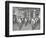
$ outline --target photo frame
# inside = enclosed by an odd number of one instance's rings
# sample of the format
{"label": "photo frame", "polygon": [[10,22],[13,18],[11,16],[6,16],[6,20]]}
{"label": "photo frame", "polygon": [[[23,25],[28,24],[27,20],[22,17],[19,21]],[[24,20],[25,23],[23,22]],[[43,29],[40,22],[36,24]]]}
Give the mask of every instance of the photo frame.
{"label": "photo frame", "polygon": [[5,1],[5,36],[7,37],[11,37],[22,36],[26,36],[39,35],[44,35],[45,33],[45,3],[41,3],[31,2],[26,2],[12,1]]}

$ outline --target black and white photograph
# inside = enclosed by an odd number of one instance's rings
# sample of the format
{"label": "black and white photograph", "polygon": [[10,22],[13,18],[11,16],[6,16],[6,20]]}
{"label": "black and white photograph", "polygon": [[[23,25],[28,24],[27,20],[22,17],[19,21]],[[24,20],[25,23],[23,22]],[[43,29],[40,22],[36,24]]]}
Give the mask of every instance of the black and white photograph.
{"label": "black and white photograph", "polygon": [[40,30],[40,8],[30,8],[26,7],[28,8],[20,7],[13,7],[13,31],[21,30],[19,31],[24,30]]}
{"label": "black and white photograph", "polygon": [[6,28],[5,27],[6,31],[5,29],[6,33],[6,37],[9,36],[7,37],[12,36],[23,36],[26,35],[24,36],[29,35],[43,35],[45,30],[44,29],[45,23],[44,25],[45,22],[44,17],[45,19],[44,13],[45,15],[44,9],[45,11],[45,4],[44,3],[40,3],[26,2],[22,2],[10,1],[11,2],[7,1],[6,2],[6,11],[5,9],[6,13],[6,17],[5,17],[7,21],[6,22],[6,26],[5,24]]}

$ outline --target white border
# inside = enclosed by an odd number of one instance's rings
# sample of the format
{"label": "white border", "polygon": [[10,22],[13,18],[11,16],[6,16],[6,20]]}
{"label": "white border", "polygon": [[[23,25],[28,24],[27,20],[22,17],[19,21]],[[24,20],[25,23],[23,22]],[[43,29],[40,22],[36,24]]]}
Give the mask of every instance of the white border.
{"label": "white border", "polygon": [[[9,5],[9,35],[13,35],[26,34],[34,34],[39,33],[43,33],[43,5],[39,5],[27,4],[21,4],[13,3],[15,4],[11,3]],[[40,8],[40,14],[41,12],[40,18],[40,22],[41,20],[40,25],[40,30],[30,30],[26,31],[28,30],[24,31],[13,31],[13,25],[12,20],[13,22],[12,17],[13,19],[13,13],[12,15],[13,11],[13,7],[31,7],[36,8]]]}

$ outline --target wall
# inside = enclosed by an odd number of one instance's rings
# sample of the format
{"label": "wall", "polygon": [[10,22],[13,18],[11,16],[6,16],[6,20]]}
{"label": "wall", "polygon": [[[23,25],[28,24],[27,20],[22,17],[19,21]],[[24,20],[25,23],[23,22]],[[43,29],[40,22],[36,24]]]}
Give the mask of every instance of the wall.
{"label": "wall", "polygon": [[[0,0],[0,38],[7,38],[5,37],[5,2],[6,0]],[[24,37],[14,37],[14,38],[46,38],[46,34],[45,35],[38,35],[38,36],[24,36]],[[46,9],[46,0],[12,0],[12,1],[42,2],[45,3],[45,9]],[[46,13],[45,13],[46,14]],[[46,19],[46,18],[45,18]],[[46,21],[46,20],[45,21]],[[46,26],[45,26],[46,27]],[[9,37],[10,38],[10,37]],[[12,38],[13,38],[13,37]]]}

